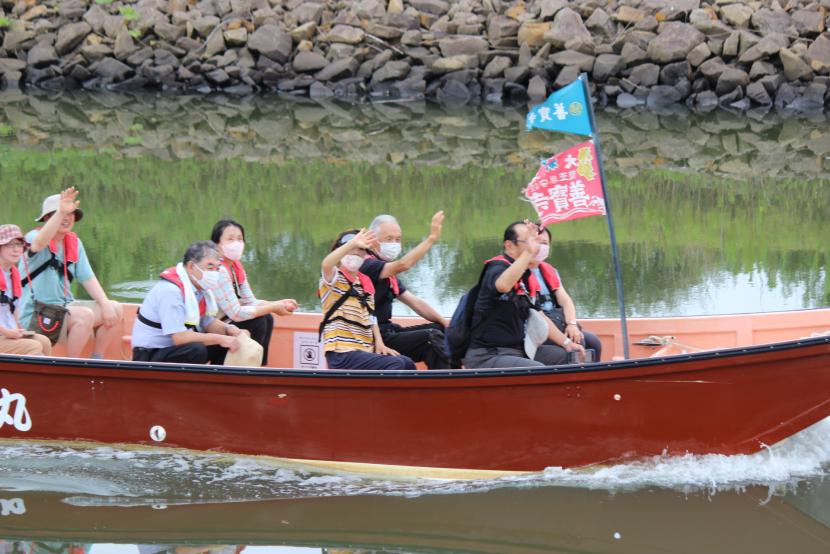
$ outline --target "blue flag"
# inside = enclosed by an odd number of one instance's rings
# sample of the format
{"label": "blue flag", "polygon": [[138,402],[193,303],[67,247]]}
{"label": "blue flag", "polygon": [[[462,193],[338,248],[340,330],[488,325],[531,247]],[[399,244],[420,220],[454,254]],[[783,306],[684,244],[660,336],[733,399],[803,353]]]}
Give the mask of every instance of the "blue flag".
{"label": "blue flag", "polygon": [[552,93],[545,102],[534,106],[527,115],[526,125],[528,132],[534,128],[570,133],[579,135],[590,136],[594,134],[590,121],[588,106],[581,77],[575,81],[561,89]]}

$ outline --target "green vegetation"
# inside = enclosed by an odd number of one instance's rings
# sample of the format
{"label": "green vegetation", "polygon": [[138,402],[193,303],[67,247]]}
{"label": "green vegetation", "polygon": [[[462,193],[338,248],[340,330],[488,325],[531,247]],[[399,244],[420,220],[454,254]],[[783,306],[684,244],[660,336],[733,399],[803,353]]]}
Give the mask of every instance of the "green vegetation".
{"label": "green vegetation", "polygon": [[133,21],[138,19],[138,13],[133,7],[129,6],[122,6],[118,8],[119,13],[123,18],[127,22]]}
{"label": "green vegetation", "polygon": [[10,27],[11,23],[11,20],[5,17],[0,17],[0,28],[6,28]]}

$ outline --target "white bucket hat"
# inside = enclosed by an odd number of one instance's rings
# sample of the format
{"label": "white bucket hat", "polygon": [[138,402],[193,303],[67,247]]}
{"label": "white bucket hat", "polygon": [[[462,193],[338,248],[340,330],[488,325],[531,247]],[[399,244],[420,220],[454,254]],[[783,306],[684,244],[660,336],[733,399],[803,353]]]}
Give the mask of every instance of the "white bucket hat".
{"label": "white bucket hat", "polygon": [[531,309],[528,317],[524,341],[524,348],[527,355],[530,359],[534,359],[538,347],[547,340],[549,333],[549,328],[545,316],[535,309]]}
{"label": "white bucket hat", "polygon": [[234,352],[228,352],[225,358],[224,366],[260,367],[262,365],[263,353],[263,347],[244,333],[237,337],[240,343],[239,349]]}
{"label": "white bucket hat", "polygon": [[[43,201],[41,213],[35,220],[37,222],[43,221],[44,217],[57,211],[60,204],[60,194],[55,194],[48,197]],[[83,211],[78,208],[75,211],[75,221],[78,222],[83,218]]]}

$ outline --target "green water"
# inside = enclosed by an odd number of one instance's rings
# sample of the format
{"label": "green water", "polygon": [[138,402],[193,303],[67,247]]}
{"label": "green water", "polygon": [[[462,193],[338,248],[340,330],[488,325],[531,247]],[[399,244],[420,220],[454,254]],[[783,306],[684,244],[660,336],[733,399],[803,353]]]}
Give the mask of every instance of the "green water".
{"label": "green water", "polygon": [[[461,293],[475,281],[481,262],[499,252],[501,232],[510,221],[535,216],[530,205],[520,199],[520,190],[533,176],[538,160],[576,143],[577,137],[523,131],[521,109],[471,108],[456,112],[420,105],[349,106],[292,102],[272,97],[252,100],[71,95],[51,97],[6,93],[0,99],[0,186],[3,192],[0,219],[30,229],[44,197],[69,185],[78,186],[87,218],[77,226],[99,277],[114,298],[139,301],[160,270],[174,263],[191,241],[207,238],[212,224],[221,216],[232,216],[245,224],[249,241],[245,262],[257,295],[264,298],[295,297],[305,310],[319,310],[315,294],[319,264],[339,230],[368,224],[378,213],[392,213],[401,221],[407,246],[425,236],[431,215],[440,208],[447,212],[443,240],[406,279],[411,289],[449,315]],[[830,234],[830,140],[824,121],[769,116],[759,121],[722,113],[706,116],[605,111],[598,114],[629,315],[669,315],[767,311],[830,305],[827,238]],[[596,217],[555,225],[551,258],[584,317],[617,314],[606,218]]]}

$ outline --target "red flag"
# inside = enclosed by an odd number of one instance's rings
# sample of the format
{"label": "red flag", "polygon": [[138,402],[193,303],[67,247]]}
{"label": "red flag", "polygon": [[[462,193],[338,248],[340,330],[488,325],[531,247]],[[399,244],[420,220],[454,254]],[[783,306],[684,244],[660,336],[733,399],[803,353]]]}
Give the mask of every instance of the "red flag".
{"label": "red flag", "polygon": [[533,180],[523,190],[524,196],[532,203],[540,218],[543,226],[560,222],[587,217],[606,215],[606,210],[600,174],[598,167],[596,150],[592,141],[586,141],[544,161]]}

